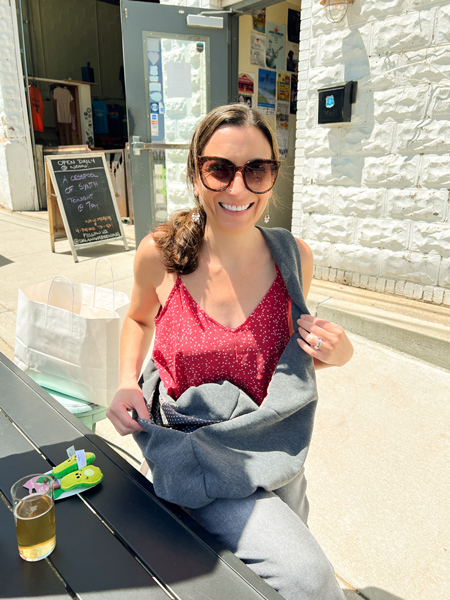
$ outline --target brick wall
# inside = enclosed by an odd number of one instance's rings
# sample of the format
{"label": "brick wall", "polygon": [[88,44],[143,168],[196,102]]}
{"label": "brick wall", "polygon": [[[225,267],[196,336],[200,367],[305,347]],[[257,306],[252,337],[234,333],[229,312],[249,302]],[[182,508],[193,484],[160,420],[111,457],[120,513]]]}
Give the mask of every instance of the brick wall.
{"label": "brick wall", "polygon": [[23,85],[21,81],[22,71],[18,62],[17,27],[14,16],[15,7],[14,3],[7,0],[0,0],[0,160],[0,206],[10,209],[19,210],[33,210],[36,204],[34,174],[28,127],[28,123],[24,121],[25,102],[24,98]]}
{"label": "brick wall", "polygon": [[[355,0],[341,23],[331,23],[319,1],[304,0],[302,6],[297,131],[297,144],[292,231],[311,245],[315,256],[315,277],[439,304],[450,305],[450,208],[449,204],[450,170],[450,7],[449,1],[397,0],[378,2],[371,0]],[[340,126],[317,125],[318,88],[351,80],[358,81],[358,93],[351,123]]]}

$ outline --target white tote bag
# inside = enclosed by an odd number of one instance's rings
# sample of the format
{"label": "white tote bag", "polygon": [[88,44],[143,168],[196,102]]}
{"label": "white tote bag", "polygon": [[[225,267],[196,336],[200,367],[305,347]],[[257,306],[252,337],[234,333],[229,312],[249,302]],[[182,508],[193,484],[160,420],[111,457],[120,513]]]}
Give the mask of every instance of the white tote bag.
{"label": "white tote bag", "polygon": [[62,275],[51,280],[19,290],[17,312],[15,348],[15,364],[45,388],[106,407],[111,403],[118,386],[120,337],[122,324],[131,302],[126,294],[105,288],[84,284],[72,283]]}

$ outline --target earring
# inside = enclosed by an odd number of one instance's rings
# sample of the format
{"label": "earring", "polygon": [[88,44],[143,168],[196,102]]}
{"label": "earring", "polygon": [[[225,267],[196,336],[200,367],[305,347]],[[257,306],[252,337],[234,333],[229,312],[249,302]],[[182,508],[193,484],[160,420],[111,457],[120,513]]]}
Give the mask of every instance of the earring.
{"label": "earring", "polygon": [[201,217],[200,214],[201,213],[197,210],[195,210],[192,214],[192,220],[196,223],[198,223]]}
{"label": "earring", "polygon": [[270,219],[270,207],[269,202],[267,205],[266,212],[264,216],[264,221],[267,225],[269,223]]}

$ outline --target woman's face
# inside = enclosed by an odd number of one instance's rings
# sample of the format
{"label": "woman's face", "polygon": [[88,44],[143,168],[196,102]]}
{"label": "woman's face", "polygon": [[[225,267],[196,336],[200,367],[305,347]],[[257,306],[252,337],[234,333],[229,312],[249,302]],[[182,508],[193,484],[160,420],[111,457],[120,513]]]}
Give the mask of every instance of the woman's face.
{"label": "woman's face", "polygon": [[[212,191],[205,187],[199,177],[194,183],[194,193],[198,195],[207,215],[207,224],[213,229],[217,228],[224,231],[237,233],[253,227],[258,220],[264,213],[272,191],[261,194],[252,193],[245,186],[242,174],[240,171],[229,188],[221,192]],[[226,125],[221,127],[214,133],[202,152],[202,156],[226,158],[238,166],[242,166],[248,161],[256,159],[272,159],[272,149],[264,134],[257,128],[253,126],[238,127]]]}

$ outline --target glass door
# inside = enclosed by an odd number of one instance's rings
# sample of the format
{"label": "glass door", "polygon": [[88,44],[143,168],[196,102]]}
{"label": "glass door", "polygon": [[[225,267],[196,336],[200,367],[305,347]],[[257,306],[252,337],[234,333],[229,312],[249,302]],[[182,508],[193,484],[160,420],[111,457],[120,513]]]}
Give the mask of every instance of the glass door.
{"label": "glass door", "polygon": [[[136,238],[137,244],[152,229],[166,220],[171,212],[192,205],[192,199],[188,195],[186,183],[186,160],[190,140],[197,124],[211,108],[237,100],[237,55],[238,51],[237,18],[228,13],[210,14],[205,10],[124,0],[121,5],[127,111],[131,166],[131,177]],[[195,16],[193,27],[190,14]]]}

